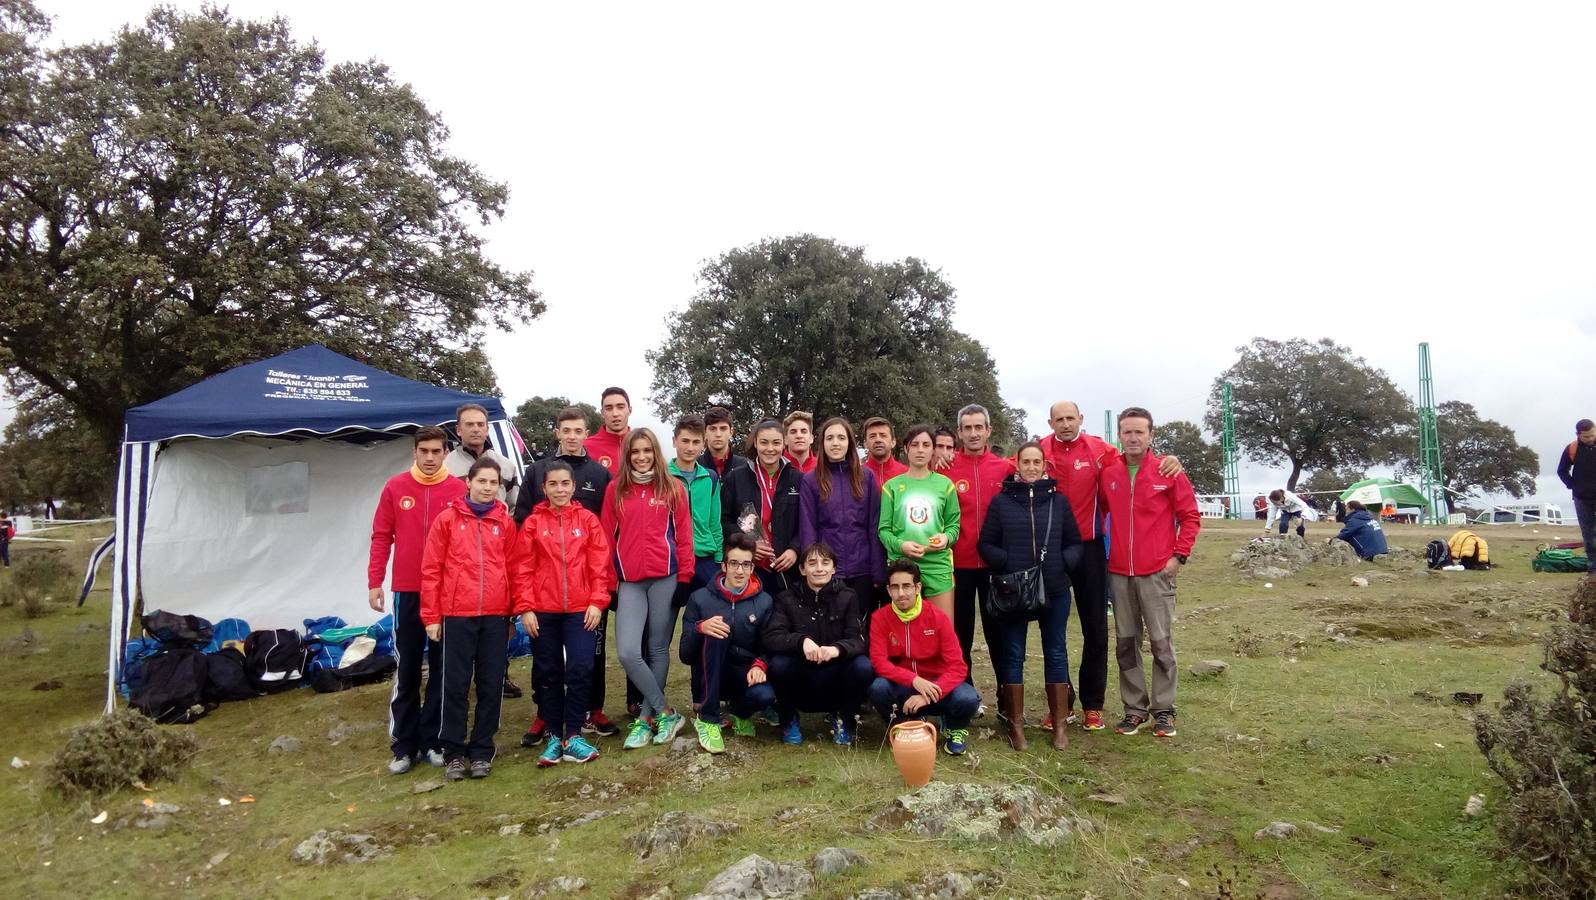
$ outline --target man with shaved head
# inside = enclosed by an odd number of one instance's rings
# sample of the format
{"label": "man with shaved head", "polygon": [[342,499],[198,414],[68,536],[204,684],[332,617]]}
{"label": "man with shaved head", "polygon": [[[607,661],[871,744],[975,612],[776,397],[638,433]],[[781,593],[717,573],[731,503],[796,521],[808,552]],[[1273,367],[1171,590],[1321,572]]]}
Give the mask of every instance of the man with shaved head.
{"label": "man with shaved head", "polygon": [[[1074,401],[1062,400],[1053,404],[1048,415],[1053,434],[1041,441],[1049,477],[1057,480],[1057,490],[1069,499],[1084,545],[1076,567],[1070,572],[1075,606],[1083,637],[1083,644],[1076,688],[1084,714],[1083,728],[1102,731],[1106,683],[1108,635],[1107,620],[1107,565],[1101,522],[1099,474],[1106,465],[1120,459],[1119,449],[1100,438],[1084,433],[1082,411]],[[1184,469],[1174,456],[1162,457],[1159,473],[1167,477],[1181,473]]]}

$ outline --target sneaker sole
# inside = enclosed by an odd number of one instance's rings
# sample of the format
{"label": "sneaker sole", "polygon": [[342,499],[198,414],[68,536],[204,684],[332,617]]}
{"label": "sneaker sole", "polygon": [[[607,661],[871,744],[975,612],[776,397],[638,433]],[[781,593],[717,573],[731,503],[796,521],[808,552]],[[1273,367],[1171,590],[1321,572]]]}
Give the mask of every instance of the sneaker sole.
{"label": "sneaker sole", "polygon": [[1142,728],[1146,727],[1148,723],[1139,723],[1135,728],[1127,730],[1123,730],[1116,726],[1115,733],[1126,736],[1130,736],[1138,734]]}
{"label": "sneaker sole", "polygon": [[949,756],[962,756],[967,748],[955,750],[945,745],[943,749]]}
{"label": "sneaker sole", "polygon": [[541,757],[537,761],[538,767],[542,768],[553,767],[566,758],[563,757],[560,759],[549,759]]}
{"label": "sneaker sole", "polygon": [[598,758],[599,754],[595,753],[587,757],[579,757],[568,755],[562,756],[562,761],[570,763],[581,764],[591,761]]}

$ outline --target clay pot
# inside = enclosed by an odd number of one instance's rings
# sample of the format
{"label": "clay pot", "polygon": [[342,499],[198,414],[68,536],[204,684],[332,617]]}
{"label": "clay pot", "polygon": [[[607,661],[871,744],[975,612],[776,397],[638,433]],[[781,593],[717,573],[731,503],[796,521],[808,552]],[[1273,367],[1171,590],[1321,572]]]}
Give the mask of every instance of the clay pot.
{"label": "clay pot", "polygon": [[889,734],[894,759],[906,783],[911,787],[921,787],[930,782],[937,755],[937,728],[926,721],[905,721],[891,727]]}

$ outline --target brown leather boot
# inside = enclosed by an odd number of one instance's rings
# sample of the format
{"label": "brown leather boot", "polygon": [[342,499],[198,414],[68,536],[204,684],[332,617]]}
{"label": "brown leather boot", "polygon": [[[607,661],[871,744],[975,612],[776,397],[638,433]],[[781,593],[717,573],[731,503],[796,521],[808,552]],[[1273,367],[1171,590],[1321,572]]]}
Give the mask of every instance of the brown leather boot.
{"label": "brown leather boot", "polygon": [[1069,742],[1067,731],[1067,720],[1071,712],[1073,701],[1072,685],[1068,683],[1046,683],[1046,692],[1053,725],[1053,747],[1060,750],[1067,749]]}
{"label": "brown leather boot", "polygon": [[1023,730],[1024,684],[1004,684],[998,686],[998,699],[1000,715],[1007,727],[1007,739],[1013,749],[1022,751],[1026,749],[1026,741]]}

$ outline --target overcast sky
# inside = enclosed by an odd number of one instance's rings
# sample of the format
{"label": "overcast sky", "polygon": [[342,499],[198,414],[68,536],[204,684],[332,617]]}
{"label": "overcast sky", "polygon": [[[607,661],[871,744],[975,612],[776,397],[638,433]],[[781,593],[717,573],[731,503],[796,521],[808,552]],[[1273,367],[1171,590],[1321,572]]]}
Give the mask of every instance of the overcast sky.
{"label": "overcast sky", "polygon": [[[958,288],[957,324],[992,350],[1005,398],[1029,411],[1029,429],[1042,432],[1051,400],[1078,399],[1096,432],[1104,409],[1144,404],[1160,419],[1200,419],[1211,382],[1251,337],[1334,337],[1385,370],[1416,398],[1418,342],[1430,341],[1438,399],[1463,399],[1513,428],[1543,459],[1542,495],[1568,504],[1551,468],[1577,417],[1596,416],[1596,60],[1596,5],[1439,3],[994,5],[913,3],[445,4],[232,0],[237,17],[287,16],[297,37],[318,42],[330,61],[380,58],[453,129],[452,150],[511,187],[507,216],[489,230],[491,257],[510,269],[531,269],[550,311],[532,326],[490,338],[490,353],[509,407],[536,393],[594,401],[609,382],[630,388],[642,424],[653,422],[645,351],[661,343],[665,315],[691,298],[700,261],[765,237],[811,232],[865,247],[873,259],[920,256]],[[140,10],[125,0],[41,0],[63,42],[105,38]],[[1273,487],[1279,476],[1245,467],[1246,493]]]}

